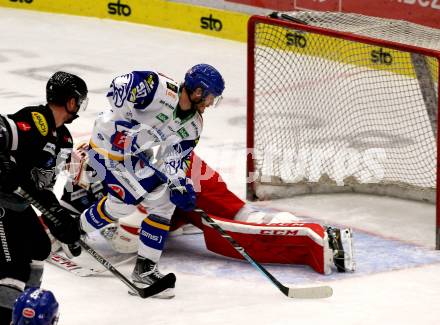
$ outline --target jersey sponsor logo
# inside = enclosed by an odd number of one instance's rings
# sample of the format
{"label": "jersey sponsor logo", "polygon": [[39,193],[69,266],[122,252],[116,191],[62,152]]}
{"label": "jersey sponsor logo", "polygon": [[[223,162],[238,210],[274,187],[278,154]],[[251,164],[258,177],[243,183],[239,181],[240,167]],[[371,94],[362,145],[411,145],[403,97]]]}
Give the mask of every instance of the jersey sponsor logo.
{"label": "jersey sponsor logo", "polygon": [[391,54],[383,50],[385,49],[381,48],[378,50],[372,50],[371,53],[371,60],[373,63],[380,64],[391,65],[393,61],[393,58]]}
{"label": "jersey sponsor logo", "polygon": [[161,113],[157,115],[156,116],[156,117],[159,121],[164,122],[168,120],[169,118],[168,116],[162,113]]}
{"label": "jersey sponsor logo", "polygon": [[200,20],[202,29],[206,29],[216,31],[221,31],[223,27],[221,20],[214,18],[211,13],[208,17],[204,17],[202,16]]}
{"label": "jersey sponsor logo", "polygon": [[176,99],[177,96],[176,93],[172,92],[174,91],[167,90],[166,93],[166,95],[174,99]]}
{"label": "jersey sponsor logo", "polygon": [[200,132],[199,128],[195,122],[193,120],[191,123],[192,128],[193,127],[196,134],[196,137],[199,137],[200,136]]}
{"label": "jersey sponsor logo", "polygon": [[109,186],[111,189],[112,190],[120,197],[118,198],[124,199],[125,197],[125,193],[124,189],[120,186],[115,184],[109,184]]}
{"label": "jersey sponsor logo", "polygon": [[160,100],[160,104],[161,104],[171,109],[172,110],[174,110],[174,106],[167,102],[163,100]]}
{"label": "jersey sponsor logo", "polygon": [[154,137],[154,142],[160,142],[165,141],[167,137],[166,136],[163,131],[152,125],[151,130],[148,130],[147,133],[153,137]]}
{"label": "jersey sponsor logo", "polygon": [[151,234],[148,232],[144,230],[142,230],[141,233],[142,236],[150,240],[155,241],[159,243],[163,242],[162,241],[162,236],[155,235]]}
{"label": "jersey sponsor logo", "polygon": [[109,2],[107,8],[108,6],[108,13],[111,15],[116,15],[121,16],[121,15],[126,17],[130,16],[132,11],[130,6],[125,4],[122,4],[120,0],[119,0],[115,2]]}
{"label": "jersey sponsor logo", "polygon": [[166,82],[167,88],[172,91],[176,93],[178,92],[178,89],[176,85],[169,82]]}
{"label": "jersey sponsor logo", "polygon": [[183,128],[180,128],[177,132],[178,135],[183,139],[187,138],[189,135],[189,134],[186,129],[182,127]]}
{"label": "jersey sponsor logo", "polygon": [[22,131],[26,132],[32,129],[29,123],[25,122],[18,122],[16,123],[18,128]]}
{"label": "jersey sponsor logo", "polygon": [[45,151],[49,153],[54,156],[55,156],[56,150],[56,145],[52,143],[48,142],[43,149],[43,151]]}
{"label": "jersey sponsor logo", "polygon": [[71,200],[74,201],[79,199],[87,195],[87,191],[86,190],[82,188],[82,189],[75,191],[71,193]]}
{"label": "jersey sponsor logo", "polygon": [[35,124],[40,133],[44,136],[47,136],[48,132],[48,124],[45,118],[41,113],[37,112],[32,112],[32,117]]}
{"label": "jersey sponsor logo", "polygon": [[22,314],[25,318],[34,318],[35,316],[35,310],[31,308],[27,307],[23,309]]}
{"label": "jersey sponsor logo", "polygon": [[112,143],[114,147],[119,148],[117,149],[123,150],[127,148],[129,143],[128,143],[127,139],[127,135],[125,132],[117,131],[114,135]]}
{"label": "jersey sponsor logo", "polygon": [[307,45],[307,40],[305,36],[298,32],[294,32],[296,33],[287,33],[286,36],[287,46],[293,46],[301,48],[305,48]]}
{"label": "jersey sponsor logo", "polygon": [[98,133],[97,136],[99,140],[104,141],[104,138],[102,134],[100,133]]}

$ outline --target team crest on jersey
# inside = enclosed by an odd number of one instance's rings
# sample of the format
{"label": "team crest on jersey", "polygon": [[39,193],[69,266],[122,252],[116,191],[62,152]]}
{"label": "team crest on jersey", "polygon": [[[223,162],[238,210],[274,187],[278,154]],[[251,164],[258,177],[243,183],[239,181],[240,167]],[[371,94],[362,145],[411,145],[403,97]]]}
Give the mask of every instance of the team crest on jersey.
{"label": "team crest on jersey", "polygon": [[114,79],[110,87],[110,91],[108,92],[107,97],[112,97],[113,104],[117,107],[122,107],[127,96],[128,96],[131,83],[132,83],[132,76],[131,74],[127,74],[122,76],[121,76]]}
{"label": "team crest on jersey", "polygon": [[37,112],[32,112],[32,117],[35,124],[40,133],[44,136],[47,136],[49,127],[48,128],[48,124],[45,118],[41,113]]}

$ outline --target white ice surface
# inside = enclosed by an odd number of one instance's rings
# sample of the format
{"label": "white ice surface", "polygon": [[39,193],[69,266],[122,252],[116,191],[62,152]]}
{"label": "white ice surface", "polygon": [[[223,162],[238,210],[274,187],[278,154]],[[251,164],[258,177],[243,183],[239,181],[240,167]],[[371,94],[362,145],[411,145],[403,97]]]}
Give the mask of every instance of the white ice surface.
{"label": "white ice surface", "polygon": [[[176,298],[171,300],[141,299],[128,295],[125,286],[110,274],[91,278],[79,278],[51,266],[46,267],[43,287],[54,291],[61,305],[61,324],[145,325],[174,324],[327,324],[440,324],[440,253],[431,250],[434,244],[434,207],[426,204],[356,195],[328,195],[261,203],[333,224],[352,226],[355,230],[355,246],[359,257],[358,272],[354,274],[337,274],[327,277],[315,273],[308,268],[299,266],[267,266],[283,283],[302,286],[324,283],[334,287],[334,297],[323,300],[293,300],[285,297],[247,263],[223,258],[207,252],[200,236],[170,238],[162,263],[163,271],[177,273]],[[105,91],[113,76],[137,69],[156,69],[179,80],[190,66],[202,62],[213,64],[223,73],[227,86],[221,107],[204,113],[205,129],[197,151],[209,163],[220,171],[232,190],[244,198],[246,86],[246,48],[244,44],[180,32],[106,20],[12,10],[0,8],[0,114],[11,113],[26,105],[43,103],[45,80],[55,71],[61,68],[85,77],[91,91],[89,109],[70,128],[76,139],[88,137],[96,112],[106,108]],[[121,271],[128,276],[133,264],[120,266]]]}

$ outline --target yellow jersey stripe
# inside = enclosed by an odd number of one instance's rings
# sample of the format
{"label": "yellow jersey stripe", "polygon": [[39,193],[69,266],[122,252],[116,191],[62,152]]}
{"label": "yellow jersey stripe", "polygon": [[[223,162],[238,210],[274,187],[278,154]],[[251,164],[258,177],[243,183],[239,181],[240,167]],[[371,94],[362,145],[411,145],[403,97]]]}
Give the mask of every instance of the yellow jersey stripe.
{"label": "yellow jersey stripe", "polygon": [[107,199],[107,196],[104,196],[100,201],[97,206],[97,211],[99,215],[101,218],[109,223],[113,223],[115,221],[106,216],[102,208],[102,206]]}
{"label": "yellow jersey stripe", "polygon": [[163,229],[161,230],[169,231],[170,227],[170,226],[162,224],[159,223],[151,220],[148,217],[144,219],[145,222],[150,225],[156,228]]}
{"label": "yellow jersey stripe", "polygon": [[90,145],[94,151],[98,152],[101,155],[112,160],[118,161],[122,161],[124,160],[124,156],[122,155],[117,155],[110,153],[107,151],[99,147],[91,140],[90,141]]}

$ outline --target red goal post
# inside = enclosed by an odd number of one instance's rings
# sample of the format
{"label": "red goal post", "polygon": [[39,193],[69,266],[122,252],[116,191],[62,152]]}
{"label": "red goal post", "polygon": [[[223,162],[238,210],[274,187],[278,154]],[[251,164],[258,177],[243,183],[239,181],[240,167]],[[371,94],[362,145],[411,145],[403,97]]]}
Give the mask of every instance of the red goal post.
{"label": "red goal post", "polygon": [[[436,184],[439,179],[438,123],[440,63],[440,31],[406,22],[375,18],[352,14],[299,12],[275,17],[251,16],[248,25],[247,156],[247,195],[250,200],[286,197],[308,193],[359,192],[398,197],[435,203],[440,201]],[[440,215],[438,205],[436,211],[436,248],[440,250]]]}

